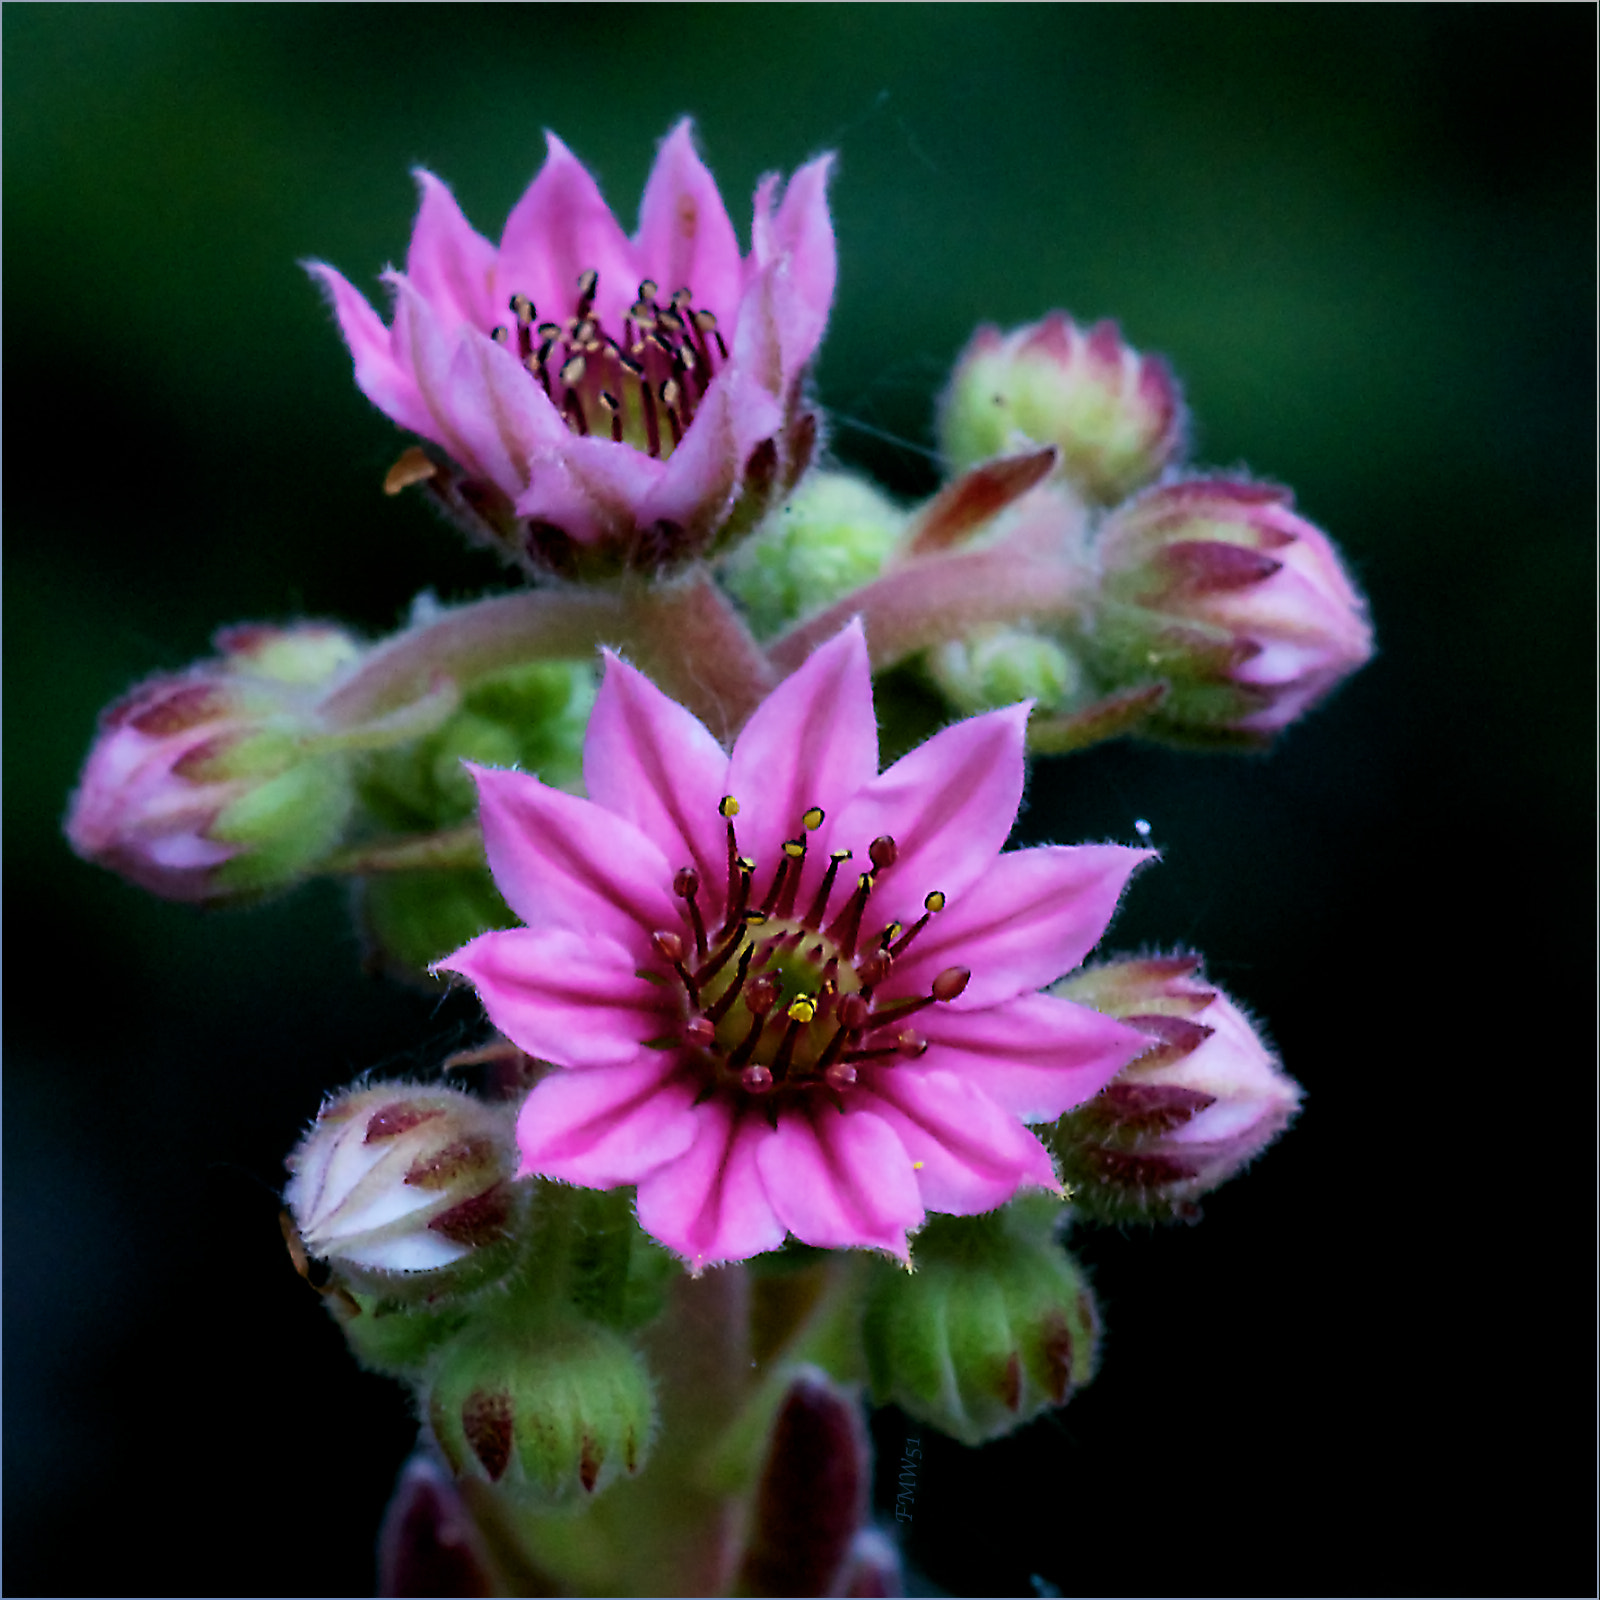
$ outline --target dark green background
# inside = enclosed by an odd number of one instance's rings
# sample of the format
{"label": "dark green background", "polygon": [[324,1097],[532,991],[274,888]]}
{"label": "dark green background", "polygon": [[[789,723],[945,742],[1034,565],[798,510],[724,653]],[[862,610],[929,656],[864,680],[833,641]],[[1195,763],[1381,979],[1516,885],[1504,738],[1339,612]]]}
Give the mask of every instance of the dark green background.
{"label": "dark green background", "polygon": [[[933,1447],[921,1471],[907,1545],[928,1580],[957,1593],[1233,1593],[1584,1593],[1592,1582],[1591,979],[1594,427],[1594,13],[1590,7],[432,7],[8,5],[4,16],[7,1036],[5,1142],[5,1589],[12,1594],[345,1594],[368,1590],[372,1531],[410,1434],[400,1391],[361,1374],[284,1259],[275,1221],[281,1158],[324,1091],[369,1068],[422,1069],[472,1016],[361,978],[339,891],[324,884],[247,915],[163,906],[69,856],[57,828],[98,708],[137,677],[200,656],[218,623],[326,614],[384,631],[420,586],[465,596],[497,580],[415,501],[377,492],[399,439],[357,393],[331,320],[295,261],[320,255],[365,285],[406,250],[413,162],[430,165],[492,237],[557,129],[630,223],[657,139],[687,110],[742,232],[757,175],[836,148],[840,289],[817,375],[837,454],[910,497],[931,489],[929,414],[941,377],[976,321],[1116,315],[1135,344],[1171,356],[1198,417],[1198,459],[1289,482],[1372,594],[1380,657],[1266,760],[1116,748],[1037,771],[1026,838],[1127,838],[1145,816],[1167,859],[1140,879],[1111,945],[1192,943],[1267,1024],[1310,1097],[1300,1126],[1246,1179],[1217,1194],[1200,1229],[1086,1241],[1109,1325],[1102,1378],[1063,1414],[978,1457]],[[898,1469],[902,1422],[879,1418],[885,1487]]]}

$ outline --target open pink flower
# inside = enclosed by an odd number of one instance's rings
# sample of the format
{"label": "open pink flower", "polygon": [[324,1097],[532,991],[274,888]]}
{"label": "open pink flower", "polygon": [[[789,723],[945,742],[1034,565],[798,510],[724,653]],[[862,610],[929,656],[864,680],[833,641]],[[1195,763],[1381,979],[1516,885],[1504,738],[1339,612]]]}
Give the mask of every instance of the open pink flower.
{"label": "open pink flower", "polygon": [[585,743],[586,801],[514,772],[476,769],[487,855],[500,891],[527,927],[482,934],[440,965],[474,983],[493,1022],[521,1048],[560,1067],[534,1089],[519,1118],[522,1171],[600,1188],[637,1183],[640,1224],[696,1267],[776,1249],[789,1234],[817,1247],[877,1247],[903,1257],[927,1210],[973,1214],[1001,1205],[1023,1185],[1055,1186],[1050,1156],[1024,1122],[1050,1120],[1094,1094],[1150,1042],[1129,1025],[1037,990],[1082,960],[1099,938],[1142,851],[1109,844],[1001,853],[1023,793],[1025,704],[951,726],[880,774],[868,655],[859,624],[820,648],[761,704],[728,755],[696,718],[611,656]]}
{"label": "open pink flower", "polygon": [[471,228],[443,182],[421,170],[422,200],[404,272],[388,272],[395,314],[388,328],[345,277],[321,262],[310,265],[330,294],[362,391],[395,421],[448,452],[466,477],[441,486],[510,556],[540,570],[587,571],[605,564],[670,565],[708,549],[747,496],[743,526],[795,481],[809,460],[817,425],[799,397],[802,377],[825,327],[835,281],[835,245],[825,197],[827,156],[799,170],[778,200],[778,178],[764,178],[755,195],[751,251],[744,258],[714,181],[694,151],[688,120],[665,139],[645,189],[636,236],[627,239],[586,170],[553,134],[544,165],[509,217],[498,249]]}

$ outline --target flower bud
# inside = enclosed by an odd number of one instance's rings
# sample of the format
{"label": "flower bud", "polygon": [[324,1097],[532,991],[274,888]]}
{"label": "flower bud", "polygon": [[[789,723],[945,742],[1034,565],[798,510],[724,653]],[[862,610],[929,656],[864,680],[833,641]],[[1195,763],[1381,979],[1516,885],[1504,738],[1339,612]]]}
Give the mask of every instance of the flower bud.
{"label": "flower bud", "polygon": [[1031,699],[1042,713],[1053,711],[1073,697],[1083,676],[1077,661],[1058,641],[1022,628],[988,628],[965,638],[950,640],[930,651],[927,660],[931,676],[956,708],[966,715]]}
{"label": "flower bud", "polygon": [[1261,743],[1292,721],[1370,657],[1373,642],[1365,605],[1324,534],[1293,512],[1289,491],[1235,480],[1197,479],[1162,486],[1118,509],[1102,527],[1094,549],[1102,575],[1101,603],[1081,643],[1096,673],[1115,688],[1164,679],[1171,689],[1149,727],[1156,736],[1191,741]]}
{"label": "flower bud", "polygon": [[981,1217],[934,1217],[915,1240],[915,1271],[909,1275],[884,1267],[878,1271],[867,1296],[862,1333],[875,1401],[895,1403],[909,1414],[973,1446],[1004,1435],[1050,1407],[1060,1406],[1093,1375],[1098,1324],[1094,1303],[1076,1265],[1052,1237],[1060,1207],[1047,1197],[1029,1197]]}
{"label": "flower bud", "polygon": [[651,1383],[642,1361],[627,1340],[611,1330],[572,1319],[531,1324],[524,1318],[478,1318],[441,1350],[429,1374],[424,1411],[436,1442],[457,1476],[484,1479],[527,1504],[545,1506],[588,1497],[643,1466],[656,1415]]}
{"label": "flower bud", "polygon": [[1085,332],[1061,312],[1053,312],[1038,323],[1004,334],[990,325],[979,329],[958,361],[940,410],[938,439],[952,474],[992,457],[1013,453],[1025,443],[1054,444],[1060,453],[1056,472],[1093,503],[1113,504],[1156,479],[1167,464],[1179,456],[1185,441],[1185,413],[1175,382],[1161,357],[1143,356],[1124,343],[1115,323],[1104,320]]}
{"label": "flower bud", "polygon": [[515,1171],[514,1108],[489,1105],[452,1088],[381,1083],[331,1098],[287,1161],[292,1176],[284,1195],[307,1254],[328,1261],[338,1274],[359,1289],[378,1293],[431,1292],[437,1273],[501,1243],[512,1207],[511,1179]]}
{"label": "flower bud", "polygon": [[149,679],[105,712],[70,809],[65,832],[77,853],[168,899],[198,902],[248,898],[287,885],[311,870],[338,844],[353,805],[347,752],[318,746],[315,706],[323,691],[358,660],[360,648],[350,636],[328,625],[304,624],[285,628],[251,627],[225,630],[216,637],[220,655],[179,674]]}
{"label": "flower bud", "polygon": [[898,542],[907,520],[905,514],[868,482],[847,474],[817,471],[805,478],[792,496],[728,559],[724,571],[727,586],[744,606],[757,636],[771,636],[804,615],[821,609],[877,577]]}
{"label": "flower bud", "polygon": [[1099,1095],[1058,1121],[1053,1138],[1077,1208],[1108,1221],[1195,1216],[1194,1200],[1231,1177],[1282,1132],[1296,1112],[1302,1095],[1242,1011],[1223,993],[1200,977],[1197,955],[1122,960],[1085,971],[1055,986],[1052,992],[1131,1023],[1152,1037],[1152,1049],[1129,1065]]}

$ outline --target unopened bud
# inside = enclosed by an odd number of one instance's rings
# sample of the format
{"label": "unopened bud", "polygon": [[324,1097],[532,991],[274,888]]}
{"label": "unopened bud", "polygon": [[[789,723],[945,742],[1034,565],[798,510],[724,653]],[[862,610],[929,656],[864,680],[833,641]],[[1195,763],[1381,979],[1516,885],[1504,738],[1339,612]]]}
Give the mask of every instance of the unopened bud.
{"label": "unopened bud", "polygon": [[1371,656],[1373,639],[1365,605],[1325,535],[1293,512],[1289,491],[1238,481],[1220,479],[1177,482],[1151,491],[1113,513],[1100,532],[1093,551],[1102,575],[1101,602],[1080,643],[1094,672],[1111,689],[1162,680],[1170,687],[1147,728],[1154,735],[1187,741],[1260,743],[1289,724]]}
{"label": "unopened bud", "polygon": [[1152,1048],[1128,1066],[1100,1094],[1056,1123],[1053,1138],[1076,1208],[1107,1221],[1193,1217],[1195,1200],[1236,1173],[1284,1130],[1298,1109],[1302,1091],[1285,1073],[1245,1014],[1223,993],[1200,976],[1198,956],[1127,959],[1087,970],[1055,986],[1053,993],[1124,1020],[1151,1036]]}
{"label": "unopened bud", "polygon": [[487,1104],[452,1088],[381,1084],[339,1095],[328,1102],[287,1161],[292,1176],[284,1195],[308,1255],[327,1261],[343,1278],[368,1291],[428,1293],[436,1285],[436,1274],[502,1242],[510,1212],[512,1176],[515,1170],[514,1109]]}
{"label": "unopened bud", "polygon": [[1100,322],[1086,332],[1059,311],[1006,335],[993,327],[980,328],[957,363],[938,418],[940,445],[952,474],[993,457],[1012,454],[1031,445],[1053,444],[1059,452],[1056,472],[1089,501],[1110,505],[1155,480],[1184,447],[1185,413],[1174,380],[1160,357],[1142,355],[1124,343],[1114,322]]}
{"label": "unopened bud", "polygon": [[626,1339],[609,1329],[576,1321],[530,1326],[522,1319],[481,1319],[466,1327],[440,1351],[429,1373],[424,1411],[437,1444],[458,1477],[476,1477],[533,1506],[586,1499],[643,1466],[654,1425],[654,1394],[643,1362]]}
{"label": "unopened bud", "polygon": [[915,1271],[909,1275],[886,1267],[877,1272],[864,1308],[863,1337],[875,1401],[895,1403],[911,1415],[973,1446],[1004,1435],[1048,1408],[1061,1405],[1094,1374],[1098,1318],[1091,1295],[1077,1267],[1052,1237],[1059,1204],[1045,1197],[1029,1198],[980,1217],[934,1217],[915,1240]]}
{"label": "unopened bud", "polygon": [[907,516],[869,483],[846,474],[818,471],[809,475],[785,504],[771,515],[728,561],[723,571],[728,587],[741,602],[757,635],[766,637],[876,578],[899,541]]}
{"label": "unopened bud", "polygon": [[1075,659],[1058,641],[1020,628],[992,628],[938,646],[927,655],[928,668],[936,683],[956,708],[969,715],[1031,699],[1043,713],[1053,711],[1075,696],[1083,673]]}
{"label": "unopened bud", "polygon": [[283,887],[310,872],[339,843],[353,804],[348,752],[320,744],[316,702],[359,658],[360,648],[350,636],[330,626],[306,624],[283,628],[232,628],[217,635],[220,655],[183,673],[148,680],[106,711],[70,808],[65,830],[75,851],[165,898],[186,901],[242,900]]}

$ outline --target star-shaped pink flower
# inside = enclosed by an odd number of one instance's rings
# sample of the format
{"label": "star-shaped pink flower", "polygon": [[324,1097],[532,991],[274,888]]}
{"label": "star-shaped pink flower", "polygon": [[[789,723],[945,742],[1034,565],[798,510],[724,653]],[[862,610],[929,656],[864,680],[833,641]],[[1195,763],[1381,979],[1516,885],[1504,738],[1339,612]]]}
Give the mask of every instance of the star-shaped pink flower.
{"label": "star-shaped pink flower", "polygon": [[742,257],[731,221],[684,121],[665,139],[645,189],[636,236],[626,237],[587,171],[553,134],[543,168],[510,214],[498,249],[473,229],[440,179],[420,170],[422,199],[404,272],[388,272],[395,314],[387,328],[363,296],[330,265],[310,264],[330,295],[363,392],[393,420],[442,448],[465,473],[451,500],[469,507],[507,553],[539,570],[586,571],[598,561],[667,566],[710,549],[743,497],[754,497],[743,526],[798,478],[812,451],[816,420],[801,402],[800,383],[827,321],[836,275],[834,238],[826,204],[827,157],[801,168],[778,198],[778,178],[766,177],[756,191],[750,253]]}
{"label": "star-shaped pink flower", "polygon": [[1025,1123],[1049,1121],[1093,1095],[1150,1043],[1133,1027],[1038,990],[1081,962],[1100,937],[1133,870],[1150,853],[1111,844],[1002,851],[1023,793],[1025,704],[952,725],[882,773],[864,633],[852,624],[771,692],[727,753],[698,720],[622,661],[610,656],[586,740],[584,800],[516,772],[475,768],[488,859],[500,890],[526,927],[482,934],[439,965],[472,981],[495,1025],[525,1051],[558,1067],[531,1092],[517,1125],[523,1172],[600,1188],[636,1183],[641,1226],[697,1268],[778,1248],[789,1234],[815,1247],[877,1247],[903,1258],[927,1210],[969,1215],[998,1207],[1024,1185],[1056,1186],[1050,1155]]}

